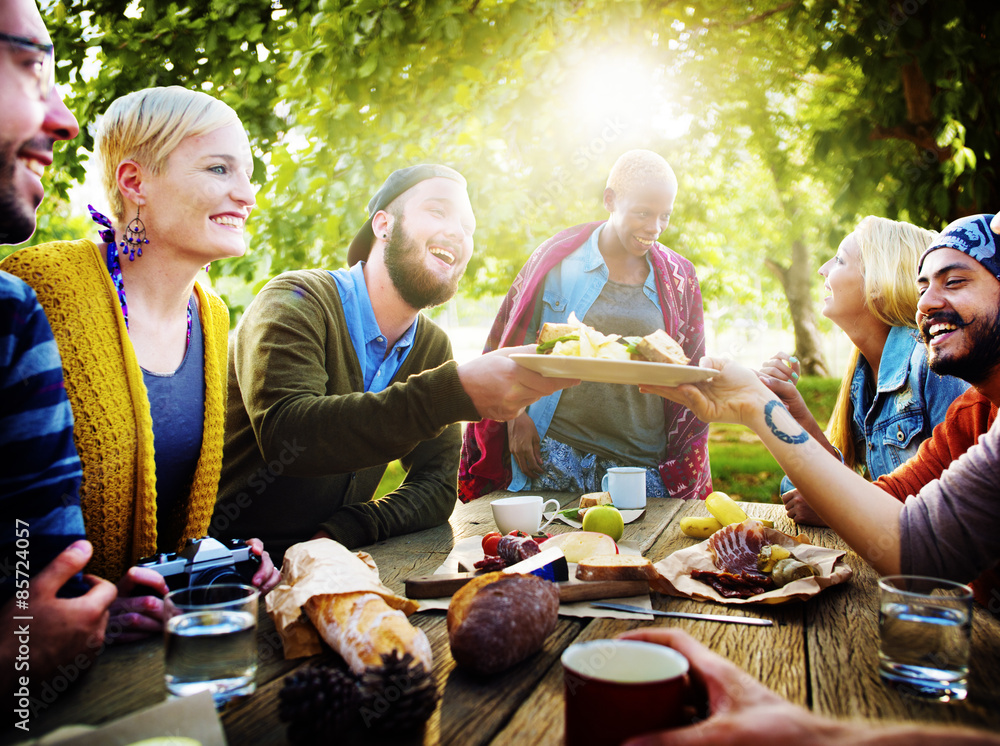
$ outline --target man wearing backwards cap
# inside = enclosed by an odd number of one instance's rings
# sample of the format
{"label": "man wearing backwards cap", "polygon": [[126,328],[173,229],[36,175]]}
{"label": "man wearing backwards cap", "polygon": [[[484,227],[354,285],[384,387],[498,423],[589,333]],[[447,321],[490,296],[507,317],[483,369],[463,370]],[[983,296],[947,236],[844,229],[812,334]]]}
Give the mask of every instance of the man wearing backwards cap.
{"label": "man wearing backwards cap", "polygon": [[[726,360],[703,358],[701,365],[722,371],[708,382],[694,386],[643,388],[691,408],[703,421],[737,422],[752,428],[793,479],[807,501],[820,517],[882,574],[916,574],[968,582],[1000,563],[1000,512],[997,508],[996,486],[1000,471],[1000,424],[995,423],[960,458],[901,502],[843,465],[809,437],[752,371]],[[920,292],[916,322],[927,344],[931,369],[968,380],[995,407],[1000,401],[1000,259],[996,229],[1000,224],[993,215],[978,215],[953,222],[920,259],[917,282]],[[1000,596],[988,601],[1000,611]]]}
{"label": "man wearing backwards cap", "polygon": [[[456,503],[461,420],[510,419],[530,403],[574,382],[542,377],[516,365],[506,355],[534,348],[512,348],[459,365],[453,360],[448,336],[418,311],[451,299],[472,253],[475,219],[462,175],[441,165],[419,165],[393,172],[369,203],[369,219],[349,246],[349,269],[293,271],[269,281],[241,318],[230,354],[226,435],[219,498],[210,531],[221,537],[259,536],[281,556],[291,544],[326,535],[351,548],[446,522]],[[378,500],[371,499],[387,465],[400,458],[408,474],[398,489]]]}

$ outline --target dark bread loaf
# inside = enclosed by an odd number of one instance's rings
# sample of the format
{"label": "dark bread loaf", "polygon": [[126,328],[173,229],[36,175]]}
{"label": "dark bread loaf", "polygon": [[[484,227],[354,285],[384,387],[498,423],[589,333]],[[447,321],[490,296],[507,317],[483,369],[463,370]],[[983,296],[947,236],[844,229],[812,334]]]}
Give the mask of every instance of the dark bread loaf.
{"label": "dark bread loaf", "polygon": [[473,579],[453,596],[447,613],[447,625],[452,656],[457,665],[480,674],[494,674],[505,670],[542,648],[547,637],[555,628],[558,616],[559,592],[555,584],[532,575],[510,574],[494,572]]}

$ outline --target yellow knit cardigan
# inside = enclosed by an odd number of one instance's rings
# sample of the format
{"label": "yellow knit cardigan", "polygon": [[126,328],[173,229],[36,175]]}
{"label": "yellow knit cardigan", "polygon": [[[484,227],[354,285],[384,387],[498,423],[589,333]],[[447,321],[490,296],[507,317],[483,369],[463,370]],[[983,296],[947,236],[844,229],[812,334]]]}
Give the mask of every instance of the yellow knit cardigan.
{"label": "yellow knit cardigan", "polygon": [[[115,582],[140,558],[157,552],[157,517],[154,448],[150,406],[141,371],[125,325],[116,290],[110,278],[104,254],[107,249],[88,240],[50,243],[19,250],[0,263],[1,268],[19,277],[33,287],[49,319],[61,355],[67,391],[73,409],[75,442],[83,467],[81,501],[87,536],[95,549],[88,571]],[[215,504],[223,452],[229,311],[220,298],[196,283],[195,287],[204,339],[205,402],[203,439],[178,547],[188,538],[206,535]]]}

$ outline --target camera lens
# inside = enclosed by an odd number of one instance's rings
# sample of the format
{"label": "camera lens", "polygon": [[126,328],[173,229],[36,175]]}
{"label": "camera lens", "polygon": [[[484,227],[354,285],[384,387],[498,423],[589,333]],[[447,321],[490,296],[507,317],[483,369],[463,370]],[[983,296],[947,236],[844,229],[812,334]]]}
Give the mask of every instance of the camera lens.
{"label": "camera lens", "polygon": [[209,568],[201,572],[194,578],[192,578],[192,585],[205,586],[210,587],[225,584],[242,584],[246,581],[235,570],[232,565],[226,565],[213,568]]}

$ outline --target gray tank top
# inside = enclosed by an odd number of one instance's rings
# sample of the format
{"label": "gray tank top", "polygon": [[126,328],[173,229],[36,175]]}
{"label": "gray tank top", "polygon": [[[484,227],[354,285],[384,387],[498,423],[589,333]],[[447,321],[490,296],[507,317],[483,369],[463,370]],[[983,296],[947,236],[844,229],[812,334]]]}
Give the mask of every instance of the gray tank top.
{"label": "gray tank top", "polygon": [[156,373],[142,370],[150,404],[154,441],[157,500],[158,543],[160,551],[173,551],[177,548],[169,545],[183,530],[183,523],[194,474],[200,454],[204,425],[204,353],[203,334],[195,302],[193,296],[189,303],[193,320],[190,341],[180,366],[172,373]]}
{"label": "gray tank top", "polygon": [[[590,453],[613,460],[622,465],[653,466],[659,463],[666,448],[663,400],[656,396],[639,394],[638,386],[586,382],[563,391],[547,433],[548,437]],[[624,336],[643,336],[664,327],[662,314],[645,294],[641,285],[620,284],[609,280],[583,319],[584,323],[606,334],[615,333]]]}

